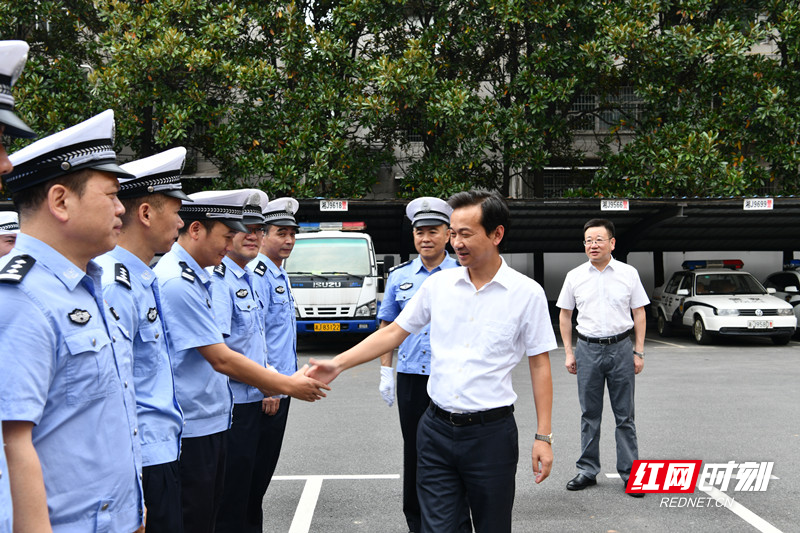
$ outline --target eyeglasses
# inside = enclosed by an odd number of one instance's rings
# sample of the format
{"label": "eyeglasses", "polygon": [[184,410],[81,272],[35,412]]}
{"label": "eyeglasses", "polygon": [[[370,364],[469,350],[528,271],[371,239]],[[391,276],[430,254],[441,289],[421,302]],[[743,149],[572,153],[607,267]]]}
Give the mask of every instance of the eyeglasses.
{"label": "eyeglasses", "polygon": [[595,241],[590,240],[586,240],[582,241],[585,247],[586,246],[590,246],[594,244],[596,244],[599,246],[605,245],[604,244],[609,241],[609,239],[597,238],[599,239],[593,240]]}

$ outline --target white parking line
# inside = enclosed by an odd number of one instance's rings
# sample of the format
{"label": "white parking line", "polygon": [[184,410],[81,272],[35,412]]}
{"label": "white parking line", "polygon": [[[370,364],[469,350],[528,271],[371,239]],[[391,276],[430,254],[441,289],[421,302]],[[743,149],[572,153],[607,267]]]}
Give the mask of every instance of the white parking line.
{"label": "white parking line", "polygon": [[400,479],[400,474],[388,474],[384,475],[308,475],[286,476],[274,476],[272,480],[305,480],[304,489],[299,502],[288,533],[307,533],[310,531],[312,519],[321,489],[323,480],[330,479],[340,480],[341,479],[349,480],[372,479]]}
{"label": "white parking line", "polygon": [[[698,483],[697,488],[701,490],[752,526],[763,533],[783,533],[771,524],[716,488],[702,489]],[[619,473],[605,473],[606,477],[610,479],[620,479]],[[770,476],[771,479],[779,479],[775,476]]]}
{"label": "white parking line", "polygon": [[685,346],[676,344],[661,340],[650,338],[646,338],[646,342],[653,342],[666,345],[672,347],[681,348],[685,348]]}

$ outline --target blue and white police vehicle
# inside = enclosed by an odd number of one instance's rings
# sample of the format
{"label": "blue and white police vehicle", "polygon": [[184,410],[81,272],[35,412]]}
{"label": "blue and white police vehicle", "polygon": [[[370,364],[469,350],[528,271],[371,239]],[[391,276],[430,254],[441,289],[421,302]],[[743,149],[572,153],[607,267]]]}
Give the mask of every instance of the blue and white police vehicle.
{"label": "blue and white police vehicle", "polygon": [[651,309],[657,320],[659,335],[668,337],[675,328],[683,326],[691,329],[692,335],[698,344],[709,344],[715,335],[738,336],[768,336],[777,345],[787,344],[794,333],[797,323],[791,304],[772,295],[774,289],[767,290],[750,274],[741,270],[743,263],[739,260],[704,261],[684,261],[682,271],[674,273],[664,287],[656,289],[653,295]]}

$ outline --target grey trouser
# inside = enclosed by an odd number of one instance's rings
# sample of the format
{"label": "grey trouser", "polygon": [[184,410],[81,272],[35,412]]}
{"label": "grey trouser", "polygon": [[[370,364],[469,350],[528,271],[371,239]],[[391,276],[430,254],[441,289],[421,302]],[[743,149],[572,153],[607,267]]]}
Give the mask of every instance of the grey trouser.
{"label": "grey trouser", "polygon": [[608,387],[610,403],[615,417],[616,427],[615,435],[616,441],[617,471],[625,482],[629,477],[633,461],[638,459],[638,448],[634,418],[634,399],[635,377],[631,338],[629,337],[613,344],[605,345],[593,343],[578,339],[576,347],[577,380],[580,406],[582,411],[581,424],[581,455],[576,464],[578,471],[593,478],[600,472],[599,444],[605,385]]}

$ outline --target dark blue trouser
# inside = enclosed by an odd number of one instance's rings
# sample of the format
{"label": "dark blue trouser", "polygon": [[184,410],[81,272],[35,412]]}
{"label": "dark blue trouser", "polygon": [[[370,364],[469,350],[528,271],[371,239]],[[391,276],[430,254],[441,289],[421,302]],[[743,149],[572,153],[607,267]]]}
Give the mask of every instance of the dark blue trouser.
{"label": "dark blue trouser", "polygon": [[182,513],[180,466],[178,460],[172,462],[142,467],[142,481],[145,504],[147,510],[146,525],[146,533],[184,533]]}
{"label": "dark blue trouser", "polygon": [[182,439],[181,458],[180,456],[181,492],[184,530],[188,533],[214,533],[214,527],[221,500],[225,473],[225,465],[228,430],[210,435]]}
{"label": "dark blue trouser", "polygon": [[631,339],[629,337],[619,342],[609,345],[592,343],[579,339],[576,346],[577,381],[580,406],[582,411],[581,424],[581,454],[576,464],[578,471],[594,478],[600,471],[599,445],[600,439],[604,392],[607,386],[616,424],[615,436],[616,440],[617,470],[624,481],[628,479],[634,460],[638,459],[638,448],[634,416],[634,395],[635,375]]}
{"label": "dark blue trouser", "polygon": [[422,532],[427,533],[445,533],[458,531],[465,503],[469,502],[473,524],[477,533],[510,533],[515,490],[515,477],[519,455],[518,432],[513,414],[493,422],[458,427],[436,416],[429,408],[421,418],[417,438],[418,465],[417,486],[422,515]]}

